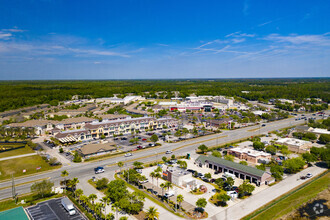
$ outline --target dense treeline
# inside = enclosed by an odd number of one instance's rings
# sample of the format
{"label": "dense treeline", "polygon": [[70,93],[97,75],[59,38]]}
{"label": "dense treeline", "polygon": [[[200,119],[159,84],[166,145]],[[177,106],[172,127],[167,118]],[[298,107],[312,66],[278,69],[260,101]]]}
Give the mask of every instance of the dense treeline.
{"label": "dense treeline", "polygon": [[[166,98],[174,97],[174,91],[179,91],[181,97],[185,97],[193,93],[197,95],[217,95],[236,96],[251,100],[267,100],[273,98],[281,98],[294,99],[299,102],[306,98],[320,98],[326,102],[330,102],[330,78],[305,78],[303,79],[239,79],[189,80],[123,80],[101,81],[4,81],[0,82],[0,111],[15,109],[22,107],[45,103],[52,104],[57,104],[57,102],[71,99],[73,95],[78,95],[81,97],[91,97],[93,98],[113,96],[113,94],[119,94],[134,93],[142,96],[147,91],[149,97],[157,98],[155,92],[164,91],[159,97]],[[249,91],[249,93],[243,93],[240,91]]]}

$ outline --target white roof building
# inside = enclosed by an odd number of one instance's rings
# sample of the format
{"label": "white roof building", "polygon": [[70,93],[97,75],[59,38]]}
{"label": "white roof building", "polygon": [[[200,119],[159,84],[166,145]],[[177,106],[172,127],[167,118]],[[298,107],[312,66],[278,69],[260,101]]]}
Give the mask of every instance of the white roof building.
{"label": "white roof building", "polygon": [[327,129],[314,128],[310,128],[309,130],[308,128],[308,132],[310,132],[316,134],[330,134],[330,130],[329,132]]}
{"label": "white roof building", "polygon": [[292,138],[283,138],[276,141],[276,144],[286,145],[290,151],[292,151],[296,153],[303,153],[308,152],[310,147],[311,147],[311,142],[298,139]]}
{"label": "white roof building", "polygon": [[261,115],[267,112],[263,111],[257,110],[259,111],[254,111],[252,112],[256,115],[262,116]]}

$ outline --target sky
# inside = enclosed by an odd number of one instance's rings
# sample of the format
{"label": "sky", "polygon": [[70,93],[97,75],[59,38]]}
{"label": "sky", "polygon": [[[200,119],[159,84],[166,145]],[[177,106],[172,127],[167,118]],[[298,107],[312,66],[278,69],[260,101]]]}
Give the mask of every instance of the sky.
{"label": "sky", "polygon": [[217,0],[102,0],[95,1],[78,0],[0,0],[0,80],[7,80],[93,79],[157,79],[180,78],[253,78],[290,77],[330,77],[330,1],[326,0]]}

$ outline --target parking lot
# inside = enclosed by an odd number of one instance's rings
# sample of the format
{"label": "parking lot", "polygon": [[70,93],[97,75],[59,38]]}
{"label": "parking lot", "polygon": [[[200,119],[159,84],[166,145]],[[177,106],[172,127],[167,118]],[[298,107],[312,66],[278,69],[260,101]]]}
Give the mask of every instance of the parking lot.
{"label": "parking lot", "polygon": [[76,214],[71,216],[69,214],[64,208],[61,203],[61,198],[56,198],[58,199],[53,199],[43,202],[37,204],[37,205],[27,208],[26,207],[26,211],[31,219],[34,220],[87,220],[77,208],[75,206]]}

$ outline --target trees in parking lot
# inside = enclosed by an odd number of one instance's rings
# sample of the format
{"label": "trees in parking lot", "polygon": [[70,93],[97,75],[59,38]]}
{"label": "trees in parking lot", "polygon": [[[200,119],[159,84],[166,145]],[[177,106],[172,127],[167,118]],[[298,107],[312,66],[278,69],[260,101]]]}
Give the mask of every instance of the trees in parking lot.
{"label": "trees in parking lot", "polygon": [[259,141],[255,141],[254,143],[253,141],[253,148],[256,150],[263,150],[265,148],[265,144]]}
{"label": "trees in parking lot", "polygon": [[167,162],[167,158],[168,157],[164,156],[163,155],[162,160],[165,164]]}
{"label": "trees in parking lot", "polygon": [[272,164],[274,165],[271,165],[270,171],[272,174],[272,175],[276,180],[277,181],[282,180],[283,172],[284,171],[282,166],[276,164]]}
{"label": "trees in parking lot", "polygon": [[114,220],[115,218],[114,214],[112,213],[108,213],[105,218],[107,220]]}
{"label": "trees in parking lot", "polygon": [[315,155],[308,152],[307,153],[303,153],[302,156],[304,160],[308,163],[314,162],[317,161],[317,157]]}
{"label": "trees in parking lot", "polygon": [[230,190],[234,184],[235,181],[234,180],[232,177],[228,177],[225,182],[227,185],[228,187],[229,185]]}
{"label": "trees in parking lot", "polygon": [[139,139],[137,137],[135,138],[130,139],[130,141],[129,142],[133,144],[134,144],[138,143]]}
{"label": "trees in parking lot", "polygon": [[74,192],[76,190],[76,186],[79,182],[79,179],[76,177],[75,177],[71,180],[70,178],[67,182],[67,186]]}
{"label": "trees in parking lot", "polygon": [[320,148],[312,147],[310,151],[312,155],[313,155],[318,159],[316,160],[321,160],[327,163],[327,166],[330,167],[330,145],[328,144],[327,143],[326,148]]}
{"label": "trees in parking lot", "polygon": [[199,198],[196,202],[196,206],[201,210],[203,211],[201,212],[204,212],[204,208],[205,208],[207,204],[207,200],[204,198]]}
{"label": "trees in parking lot", "polygon": [[304,160],[300,157],[295,158],[289,159],[284,161],[283,164],[285,168],[288,173],[296,173],[303,168],[305,164]]}
{"label": "trees in parking lot", "polygon": [[83,190],[81,189],[77,189],[74,194],[76,199],[77,198],[78,198],[79,202],[81,198],[80,198],[83,194]]}
{"label": "trees in parking lot", "polygon": [[123,210],[128,213],[131,214],[135,214],[139,212],[143,207],[143,203],[145,198],[143,193],[139,192],[135,192],[131,193],[127,190],[127,187],[124,180],[115,180],[111,181],[108,185],[108,189],[106,193],[107,197],[111,200],[112,204],[113,204],[112,207],[116,208],[116,212],[119,210]]}
{"label": "trees in parking lot", "polygon": [[210,179],[212,178],[211,173],[205,173],[204,176],[205,178]]}
{"label": "trees in parking lot", "polygon": [[250,184],[248,180],[245,180],[239,187],[239,196],[242,197],[247,195],[251,195],[255,188],[255,186],[254,186],[251,184]]}
{"label": "trees in parking lot", "polygon": [[261,165],[256,165],[256,168],[264,171],[266,170],[266,168],[265,164],[259,164]]}
{"label": "trees in parking lot", "polygon": [[230,161],[234,162],[234,158],[236,158],[232,155],[227,154],[227,155],[224,156],[224,159]]}
{"label": "trees in parking lot", "polygon": [[240,161],[239,164],[246,165],[247,165],[249,164],[245,161]]}
{"label": "trees in parking lot", "polygon": [[222,156],[220,152],[216,150],[212,151],[212,156],[218,157],[221,158]]}
{"label": "trees in parking lot", "polygon": [[130,183],[132,183],[138,185],[140,181],[142,181],[146,179],[146,177],[137,172],[135,169],[131,169],[124,171],[123,177]]}
{"label": "trees in parking lot", "polygon": [[96,187],[98,190],[105,189],[106,188],[108,183],[109,183],[109,180],[106,178],[101,178],[103,179],[99,179],[96,183]]}
{"label": "trees in parking lot", "polygon": [[319,138],[319,142],[323,144],[326,144],[330,142],[330,135],[328,134],[321,134]]}
{"label": "trees in parking lot", "polygon": [[229,201],[231,197],[226,194],[225,192],[222,192],[218,194],[216,198],[220,201],[220,205],[223,206],[227,206],[227,201]]}
{"label": "trees in parking lot", "polygon": [[156,143],[158,140],[158,136],[155,134],[153,134],[150,138],[150,140],[154,143]]}
{"label": "trees in parking lot", "polygon": [[224,180],[221,178],[219,178],[215,180],[215,184],[220,188],[218,189],[223,189],[224,184]]}
{"label": "trees in parking lot", "polygon": [[274,155],[276,154],[277,150],[278,149],[274,146],[272,145],[268,145],[270,146],[267,146],[265,150],[266,150],[266,152],[271,154]]}
{"label": "trees in parking lot", "polygon": [[94,205],[94,202],[97,198],[98,197],[94,194],[90,194],[88,197],[89,201],[93,204],[91,205]]}
{"label": "trees in parking lot", "polygon": [[176,163],[179,164],[180,168],[186,169],[187,167],[187,162],[186,161],[182,161],[180,160]]}

